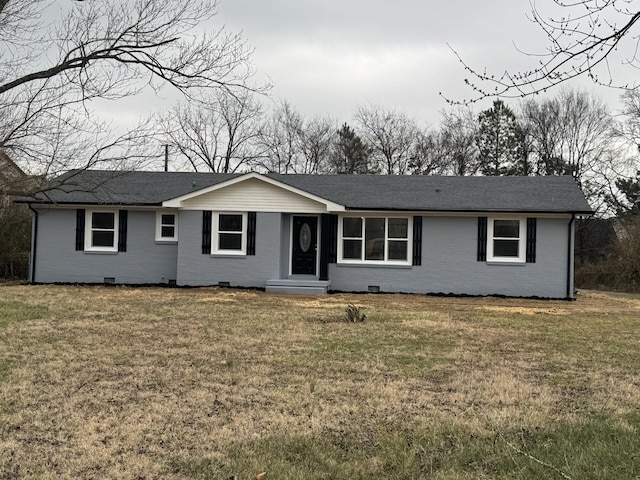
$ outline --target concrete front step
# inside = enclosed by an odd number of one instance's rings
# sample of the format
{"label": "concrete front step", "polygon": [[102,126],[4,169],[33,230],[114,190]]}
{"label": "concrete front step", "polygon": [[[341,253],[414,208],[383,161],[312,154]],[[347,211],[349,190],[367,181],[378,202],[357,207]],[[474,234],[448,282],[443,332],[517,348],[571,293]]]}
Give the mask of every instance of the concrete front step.
{"label": "concrete front step", "polygon": [[276,279],[267,281],[265,291],[272,293],[303,294],[326,294],[331,284],[331,281],[287,279]]}

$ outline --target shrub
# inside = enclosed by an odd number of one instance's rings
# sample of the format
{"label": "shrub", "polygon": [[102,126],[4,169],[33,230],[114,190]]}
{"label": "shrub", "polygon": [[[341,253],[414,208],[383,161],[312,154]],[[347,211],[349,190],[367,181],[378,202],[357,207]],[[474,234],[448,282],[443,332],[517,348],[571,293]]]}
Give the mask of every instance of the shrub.
{"label": "shrub", "polygon": [[346,322],[362,322],[366,320],[366,315],[362,312],[361,308],[353,304],[349,304],[345,309],[346,315]]}
{"label": "shrub", "polygon": [[576,267],[576,285],[582,288],[589,288],[608,289],[631,292],[640,292],[640,215],[635,215],[626,220],[623,224],[624,228],[618,233],[618,238],[613,242],[604,259],[594,263],[585,263]]}
{"label": "shrub", "polygon": [[9,205],[0,207],[0,278],[11,279],[26,279],[28,275],[28,266],[30,245],[31,227],[31,217],[30,213],[24,205]]}

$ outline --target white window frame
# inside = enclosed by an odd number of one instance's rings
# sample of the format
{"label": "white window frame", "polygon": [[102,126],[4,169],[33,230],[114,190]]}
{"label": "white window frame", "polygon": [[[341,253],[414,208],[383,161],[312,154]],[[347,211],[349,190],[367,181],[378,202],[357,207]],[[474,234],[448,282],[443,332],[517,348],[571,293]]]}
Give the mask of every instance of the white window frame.
{"label": "white window frame", "polygon": [[[487,262],[506,263],[526,263],[526,237],[527,233],[526,228],[526,218],[518,217],[488,217],[487,242]],[[519,221],[519,237],[494,237],[494,222],[499,220]],[[518,240],[518,256],[498,256],[494,255],[494,240],[501,240]]]}
{"label": "white window frame", "polygon": [[[85,251],[108,252],[118,252],[119,225],[119,211],[111,209],[91,209],[85,211]],[[114,215],[114,226],[113,230],[114,234],[113,246],[96,246],[92,245],[93,236],[92,219],[94,213],[110,213]],[[110,229],[94,229],[97,231],[113,231]]]}
{"label": "white window frame", "polygon": [[[211,253],[217,255],[246,255],[247,239],[247,230],[248,216],[247,212],[214,212],[212,217]],[[242,232],[227,232],[219,230],[219,219],[220,215],[235,215],[242,216]],[[220,249],[219,244],[219,233],[228,233],[241,234],[241,249],[237,250]]]}
{"label": "white window frame", "polygon": [[[409,215],[367,214],[369,215],[340,215],[338,221],[338,264],[364,265],[412,265],[413,231],[413,217]],[[366,260],[364,257],[366,253],[365,241],[366,221],[369,218],[384,218],[385,222],[384,255],[384,260]],[[388,253],[389,241],[404,241],[404,239],[390,238],[389,235],[388,223],[390,218],[400,218],[408,220],[406,241],[407,243],[407,260],[392,260],[388,259]],[[361,259],[343,258],[343,242],[345,238],[343,235],[343,223],[345,218],[362,218],[362,226],[361,237],[346,237],[347,240],[351,239],[354,240],[360,238],[362,242]]]}
{"label": "white window frame", "polygon": [[[155,240],[160,242],[164,241],[169,242],[174,242],[178,240],[178,211],[165,211],[157,210],[156,213],[156,221]],[[162,226],[174,226],[174,235],[170,237],[166,236],[162,236]],[[162,223],[162,215],[174,215],[174,224],[172,225]]]}

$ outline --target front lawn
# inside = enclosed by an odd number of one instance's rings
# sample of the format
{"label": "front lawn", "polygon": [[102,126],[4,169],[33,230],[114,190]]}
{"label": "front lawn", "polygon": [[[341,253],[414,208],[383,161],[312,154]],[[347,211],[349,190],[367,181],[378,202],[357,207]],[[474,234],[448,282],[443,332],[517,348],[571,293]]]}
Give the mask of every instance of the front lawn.
{"label": "front lawn", "polygon": [[[483,298],[448,298],[411,295],[372,295],[286,296],[213,288],[191,289],[49,286],[0,286],[0,479],[92,479],[96,478],[253,479],[263,471],[265,480],[344,479],[633,479],[640,478],[640,296],[582,293],[576,302]],[[368,318],[360,324],[343,321],[347,304],[359,305]]]}

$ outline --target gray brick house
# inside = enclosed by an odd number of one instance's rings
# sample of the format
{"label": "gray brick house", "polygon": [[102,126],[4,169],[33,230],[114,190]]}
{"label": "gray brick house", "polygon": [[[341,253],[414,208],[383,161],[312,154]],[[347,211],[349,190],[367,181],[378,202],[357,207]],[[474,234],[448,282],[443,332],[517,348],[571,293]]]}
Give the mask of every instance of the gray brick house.
{"label": "gray brick house", "polygon": [[47,193],[22,201],[34,209],[31,281],[41,283],[63,282],[257,287],[276,292],[324,293],[330,291],[431,293],[566,298],[573,298],[573,261],[575,217],[593,213],[572,177],[453,177],[417,176],[230,174],[167,172],[74,171],[53,180]]}

